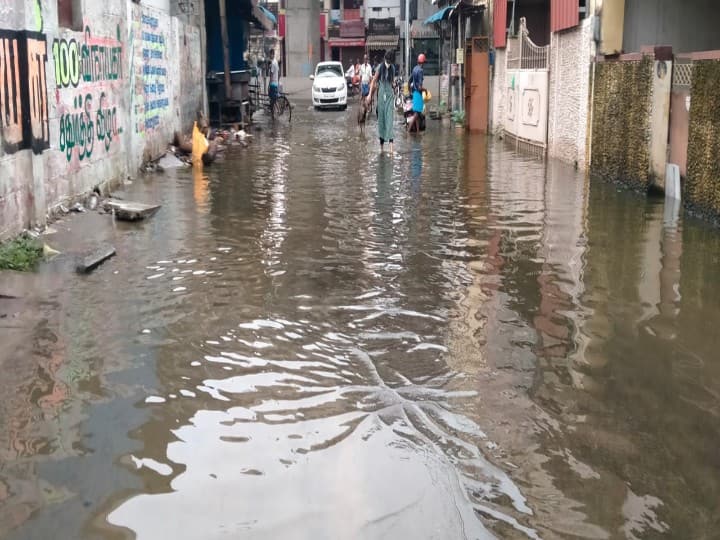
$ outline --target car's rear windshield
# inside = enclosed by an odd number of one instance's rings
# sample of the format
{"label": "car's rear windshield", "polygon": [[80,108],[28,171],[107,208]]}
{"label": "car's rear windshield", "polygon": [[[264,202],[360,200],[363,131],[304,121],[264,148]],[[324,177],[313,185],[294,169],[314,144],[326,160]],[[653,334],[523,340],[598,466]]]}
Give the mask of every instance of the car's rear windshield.
{"label": "car's rear windshield", "polygon": [[334,64],[329,65],[321,65],[317,67],[317,75],[327,74],[326,75],[330,74],[338,76],[343,76],[342,68],[338,65]]}

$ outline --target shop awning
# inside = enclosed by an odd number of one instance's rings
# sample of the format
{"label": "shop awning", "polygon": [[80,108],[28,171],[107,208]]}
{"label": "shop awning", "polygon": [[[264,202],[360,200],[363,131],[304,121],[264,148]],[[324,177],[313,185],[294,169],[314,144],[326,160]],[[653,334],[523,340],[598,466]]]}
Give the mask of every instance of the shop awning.
{"label": "shop awning", "polygon": [[261,29],[268,31],[272,31],[277,23],[275,15],[267,9],[260,5],[252,7],[252,21]]}
{"label": "shop awning", "polygon": [[[484,9],[488,8],[488,0],[459,0],[459,3],[466,6],[475,7],[480,7]],[[447,3],[447,0],[431,0],[431,5],[443,4]]]}
{"label": "shop awning", "polygon": [[427,25],[419,20],[413,20],[411,24],[410,34],[413,39],[429,39],[438,38],[439,35],[435,26]]}
{"label": "shop awning", "polygon": [[260,10],[268,17],[273,24],[277,24],[277,19],[275,15],[269,10],[263,6],[259,5]]}
{"label": "shop awning", "polygon": [[424,21],[424,24],[427,25],[438,23],[449,18],[456,6],[457,5],[451,5],[441,9],[437,12],[429,17]]}
{"label": "shop awning", "polygon": [[331,47],[365,47],[367,41],[363,38],[330,38],[328,41],[328,45]]}
{"label": "shop awning", "polygon": [[369,35],[367,38],[367,48],[371,50],[390,50],[398,48],[399,39],[399,35],[395,34],[393,35]]}

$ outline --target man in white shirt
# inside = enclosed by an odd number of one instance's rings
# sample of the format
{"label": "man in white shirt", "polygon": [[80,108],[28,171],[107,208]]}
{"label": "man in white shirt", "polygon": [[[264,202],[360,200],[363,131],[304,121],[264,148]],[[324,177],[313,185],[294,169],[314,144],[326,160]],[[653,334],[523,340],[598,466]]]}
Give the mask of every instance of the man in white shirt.
{"label": "man in white shirt", "polygon": [[270,100],[271,112],[274,112],[274,106],[279,94],[279,64],[275,57],[275,53],[274,49],[270,49],[270,56],[269,79],[268,95]]}
{"label": "man in white shirt", "polygon": [[361,85],[361,94],[363,98],[367,97],[369,94],[370,81],[373,75],[373,71],[372,67],[369,63],[369,59],[366,53],[363,58],[363,62],[360,68],[360,73],[359,73]]}

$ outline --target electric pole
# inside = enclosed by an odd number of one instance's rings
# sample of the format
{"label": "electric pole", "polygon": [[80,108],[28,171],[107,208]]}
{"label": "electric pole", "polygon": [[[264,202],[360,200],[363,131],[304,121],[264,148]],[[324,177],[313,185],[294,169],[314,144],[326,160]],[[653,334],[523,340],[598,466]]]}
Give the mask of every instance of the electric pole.
{"label": "electric pole", "polygon": [[405,62],[406,80],[410,81],[409,80],[410,74],[410,8],[410,0],[405,0]]}

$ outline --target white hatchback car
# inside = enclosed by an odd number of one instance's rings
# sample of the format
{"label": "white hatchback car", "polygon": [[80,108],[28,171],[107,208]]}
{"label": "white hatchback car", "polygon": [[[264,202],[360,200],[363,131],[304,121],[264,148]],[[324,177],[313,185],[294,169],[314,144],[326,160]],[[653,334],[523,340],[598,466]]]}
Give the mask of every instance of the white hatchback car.
{"label": "white hatchback car", "polygon": [[316,67],[315,73],[309,77],[313,81],[312,92],[312,101],[315,109],[326,108],[340,108],[344,111],[347,107],[347,85],[342,64],[336,61],[319,62]]}

